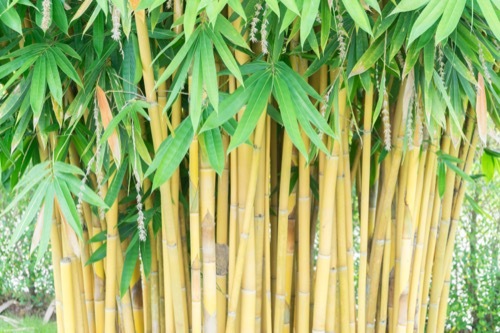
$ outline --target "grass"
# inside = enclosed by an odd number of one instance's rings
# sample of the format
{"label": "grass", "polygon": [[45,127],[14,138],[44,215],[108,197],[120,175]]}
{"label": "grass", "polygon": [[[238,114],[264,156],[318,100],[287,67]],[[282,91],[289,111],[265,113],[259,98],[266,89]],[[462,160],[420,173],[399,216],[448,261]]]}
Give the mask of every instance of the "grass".
{"label": "grass", "polygon": [[47,323],[44,323],[42,318],[36,317],[28,316],[21,318],[15,316],[10,314],[5,315],[0,315],[0,332],[3,333],[13,332],[17,332],[50,333],[57,332],[56,321],[51,321]]}

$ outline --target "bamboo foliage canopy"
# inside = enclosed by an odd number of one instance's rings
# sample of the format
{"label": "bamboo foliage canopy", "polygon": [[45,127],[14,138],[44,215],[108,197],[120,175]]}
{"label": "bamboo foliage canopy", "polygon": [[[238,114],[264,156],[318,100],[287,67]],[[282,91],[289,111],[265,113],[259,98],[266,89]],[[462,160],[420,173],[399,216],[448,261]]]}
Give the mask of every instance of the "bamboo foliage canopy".
{"label": "bamboo foliage canopy", "polygon": [[500,79],[498,75],[500,32],[500,2],[496,0],[128,0],[1,0],[0,5],[0,162],[2,186],[16,193],[7,211],[29,195],[31,200],[12,239],[11,247],[33,223],[32,251],[39,259],[50,246],[53,264],[58,332],[444,332],[454,243],[467,183],[475,181],[470,172],[478,146],[483,154],[483,170],[488,176],[500,169],[499,152],[488,148],[488,130],[500,127]]}

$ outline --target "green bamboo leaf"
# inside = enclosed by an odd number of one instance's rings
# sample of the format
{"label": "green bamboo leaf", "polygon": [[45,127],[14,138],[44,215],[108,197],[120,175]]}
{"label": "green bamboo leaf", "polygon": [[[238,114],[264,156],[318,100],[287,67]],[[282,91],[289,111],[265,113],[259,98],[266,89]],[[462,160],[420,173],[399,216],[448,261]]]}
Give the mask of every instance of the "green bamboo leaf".
{"label": "green bamboo leaf", "polygon": [[103,243],[96,251],[92,253],[92,254],[88,260],[85,264],[86,265],[92,264],[101,260],[105,258],[107,253],[107,243]]}
{"label": "green bamboo leaf", "polygon": [[242,21],[247,21],[247,17],[246,16],[245,11],[242,6],[240,0],[228,0],[228,3],[229,5],[233,10],[236,13],[244,20]]}
{"label": "green bamboo leaf", "polygon": [[52,53],[45,53],[46,63],[47,66],[46,71],[47,75],[46,76],[49,89],[52,95],[58,104],[62,107],[62,100],[63,96],[62,85],[60,78],[59,71],[57,67],[56,61]]}
{"label": "green bamboo leaf", "polygon": [[52,3],[53,8],[52,17],[57,27],[63,32],[67,35],[68,33],[68,27],[69,27],[63,3],[61,0],[53,0]]}
{"label": "green bamboo leaf", "polygon": [[447,2],[440,0],[431,0],[422,11],[419,15],[413,26],[409,36],[408,45],[409,45],[436,23],[443,13]]}
{"label": "green bamboo leaf", "polygon": [[[93,30],[92,41],[94,49],[99,57],[102,53],[104,45],[104,35],[105,17],[103,12],[99,13],[99,14],[94,22],[93,26]],[[131,42],[128,39],[127,42]]]}
{"label": "green bamboo leaf", "polygon": [[103,230],[95,235],[90,239],[88,241],[89,244],[94,243],[99,243],[104,241],[107,239],[107,235],[106,230]]}
{"label": "green bamboo leaf", "polygon": [[393,59],[400,50],[407,36],[409,31],[409,27],[408,22],[411,18],[411,14],[403,14],[399,15],[399,19],[398,19],[394,28],[394,32],[390,40],[390,48],[388,60]]}
{"label": "green bamboo leaf", "polygon": [[30,103],[33,111],[34,121],[34,125],[37,124],[40,117],[45,99],[46,85],[46,58],[43,56],[36,61],[33,72],[33,77],[31,82],[30,93]]}
{"label": "green bamboo leaf", "polygon": [[72,197],[69,189],[67,185],[64,181],[60,181],[56,178],[54,178],[54,185],[57,201],[64,217],[67,222],[79,238],[83,240],[83,233],[82,226],[80,220],[74,201]]}
{"label": "green bamboo leaf", "polygon": [[49,180],[45,179],[38,187],[34,194],[30,199],[30,203],[26,209],[19,223],[16,227],[11,238],[9,243],[9,247],[11,247],[18,241],[22,234],[26,231],[28,224],[32,222],[35,216],[40,209],[45,194],[49,184]]}
{"label": "green bamboo leaf", "polygon": [[190,82],[189,91],[189,99],[190,97],[189,106],[189,112],[193,127],[195,131],[197,130],[202,112],[203,96],[203,74],[201,54],[200,45],[197,50],[194,59],[192,69],[192,74]]}
{"label": "green bamboo leaf", "polygon": [[43,226],[37,253],[36,261],[37,265],[41,260],[47,249],[51,234],[51,230],[53,222],[54,193],[54,189],[53,184],[50,184],[46,190],[43,206]]}
{"label": "green bamboo leaf", "polygon": [[200,29],[196,29],[192,34],[191,38],[187,39],[185,43],[181,48],[176,54],[169,64],[165,70],[160,76],[156,82],[155,89],[157,89],[159,85],[165,81],[178,69],[180,65],[185,59],[188,53],[191,49],[195,43],[199,34]]}
{"label": "green bamboo leaf", "polygon": [[462,62],[458,57],[459,56],[455,53],[453,51],[447,44],[443,49],[445,55],[447,59],[460,75],[467,79],[467,80],[475,85],[477,82],[473,74]]}
{"label": "green bamboo leaf", "polygon": [[0,105],[0,124],[5,120],[11,116],[19,107],[24,100],[27,93],[29,84],[28,80],[24,79],[9,93],[9,95],[2,102]]}
{"label": "green bamboo leaf", "polygon": [[424,66],[424,75],[426,84],[428,87],[431,81],[432,81],[434,69],[434,65],[435,49],[433,43],[428,43],[424,48],[423,52]]}
{"label": "green bamboo leaf", "polygon": [[500,40],[500,21],[498,17],[498,11],[495,10],[492,5],[490,0],[476,0],[479,5],[480,8],[487,23],[488,23],[489,27],[497,39],[498,40]]}
{"label": "green bamboo leaf", "polygon": [[425,5],[430,1],[428,0],[402,0],[396,7],[393,12],[392,11],[390,15],[392,15],[400,12],[404,12],[413,11]]}
{"label": "green bamboo leaf", "polygon": [[310,0],[304,2],[302,8],[301,18],[300,25],[300,37],[301,45],[304,46],[304,44],[311,32],[315,21],[318,14],[319,5],[321,0]]}
{"label": "green bamboo leaf", "polygon": [[11,147],[11,152],[14,152],[18,145],[22,142],[25,137],[26,131],[31,119],[31,115],[28,111],[27,113],[29,104],[28,99],[24,99],[18,114],[20,116],[14,134],[12,138]]}
{"label": "green bamboo leaf", "polygon": [[435,40],[435,44],[437,45],[443,40],[447,38],[456,28],[464,9],[466,4],[466,0],[448,0],[442,17],[436,31]]}
{"label": "green bamboo leaf", "polygon": [[163,112],[166,112],[178,98],[179,94],[184,87],[185,86],[185,82],[192,64],[192,60],[196,50],[191,49],[187,55],[184,61],[179,68],[173,78],[172,83],[170,87],[171,91],[169,92],[167,101],[163,110]]}
{"label": "green bamboo leaf", "polygon": [[323,142],[320,135],[313,129],[308,120],[303,113],[299,111],[300,112],[296,112],[297,120],[298,118],[299,123],[306,134],[310,139],[313,144],[321,150],[327,155],[331,155],[329,151]]}
{"label": "green bamboo leaf", "polygon": [[[73,175],[64,173],[56,173],[56,175],[60,180],[64,181],[66,186],[75,197],[81,196],[83,201],[88,203],[91,205],[108,209],[110,207],[86,184],[82,186],[81,180]],[[57,163],[62,163],[61,161]]]}
{"label": "green bamboo leaf", "polygon": [[65,174],[84,176],[84,173],[80,168],[70,164],[58,161],[56,161],[53,165],[53,172],[56,174],[67,173]]}
{"label": "green bamboo leaf", "polygon": [[367,4],[372,8],[374,8],[380,15],[381,11],[381,10],[377,0],[365,0],[366,4]]}
{"label": "green bamboo leaf", "polygon": [[260,79],[252,89],[252,91],[249,97],[247,106],[233,136],[232,136],[230,144],[228,148],[228,153],[247,140],[255,128],[262,113],[265,109],[272,90],[273,82],[272,76],[269,75]]}
{"label": "green bamboo leaf", "polygon": [[320,5],[320,18],[321,20],[320,43],[323,54],[327,45],[330,34],[331,25],[332,17],[332,12],[327,2],[326,1],[322,1]]}
{"label": "green bamboo leaf", "polygon": [[215,29],[215,33],[220,33],[227,39],[235,45],[240,47],[251,51],[251,50],[244,38],[241,35],[227,19],[220,14],[216,22]]}
{"label": "green bamboo leaf", "polygon": [[281,114],[284,125],[288,135],[293,143],[305,158],[308,162],[309,157],[303,141],[301,137],[299,127],[297,123],[296,111],[292,100],[291,94],[288,88],[287,83],[278,76],[274,78],[273,94],[277,101],[280,107]]}
{"label": "green bamboo leaf", "polygon": [[134,98],[137,92],[137,88],[134,82],[135,74],[135,67],[136,63],[134,45],[133,40],[129,38],[124,42],[124,46],[123,48],[124,54],[121,72],[123,80],[123,89],[126,93],[124,95],[126,102]]}
{"label": "green bamboo leaf", "polygon": [[78,74],[73,66],[69,60],[68,60],[59,47],[54,47],[47,50],[52,53],[54,57],[59,68],[72,80],[78,85],[82,87],[83,87],[83,83],[82,83]]}
{"label": "green bamboo leaf", "polygon": [[262,76],[266,75],[266,71],[260,71],[249,77],[245,82],[245,86],[241,86],[229,96],[223,99],[220,103],[218,113],[212,112],[203,125],[200,131],[201,132],[221,126],[234,116],[246,104],[248,99],[256,84]]}
{"label": "green bamboo leaf", "polygon": [[193,32],[196,20],[198,9],[200,2],[200,0],[191,0],[186,2],[186,5],[184,17],[184,30],[186,41],[187,42],[190,38]]}
{"label": "green bamboo leaf", "polygon": [[473,179],[468,175],[454,163],[445,159],[443,159],[443,161],[449,169],[450,169],[463,179],[469,182],[473,182]]}
{"label": "green bamboo leaf", "polygon": [[380,37],[372,43],[366,51],[357,62],[354,66],[348,77],[352,77],[363,73],[372,67],[384,54],[384,38]]}
{"label": "green bamboo leaf", "polygon": [[0,21],[2,21],[6,26],[22,35],[22,24],[21,19],[14,6],[7,8],[7,3],[3,1],[0,1]]}
{"label": "green bamboo leaf", "polygon": [[303,110],[306,115],[306,118],[315,126],[324,133],[328,135],[333,137],[335,135],[332,129],[327,122],[314,106],[308,96],[304,92],[303,85],[300,84],[299,81],[303,81],[301,77],[300,80],[298,80],[290,75],[290,73],[279,71],[283,75],[283,79],[288,83],[289,90],[290,88],[291,95],[295,97],[294,101],[297,105],[300,110]]}
{"label": "green bamboo leaf", "polygon": [[176,130],[174,134],[168,137],[161,145],[152,163],[146,172],[145,177],[157,169],[153,181],[153,189],[155,189],[168,180],[181,162],[188,150],[192,139],[194,135],[194,131],[189,116],[182,121],[182,122]]}
{"label": "green bamboo leaf", "polygon": [[299,8],[298,8],[295,0],[280,0],[285,6],[287,9],[293,12],[298,15],[300,15],[300,13]]}
{"label": "green bamboo leaf", "polygon": [[442,198],[444,194],[446,187],[446,170],[445,165],[443,162],[439,161],[438,164],[437,179],[438,177],[438,192],[440,197]]}
{"label": "green bamboo leaf", "polygon": [[485,154],[481,157],[481,170],[483,174],[484,174],[487,181],[491,181],[493,178],[495,171],[495,161],[494,159],[491,155]]}
{"label": "green bamboo leaf", "polygon": [[144,273],[146,278],[149,277],[152,261],[152,257],[151,244],[150,237],[147,237],[145,242],[140,242],[140,251]]}
{"label": "green bamboo leaf", "polygon": [[218,53],[224,64],[240,83],[243,84],[243,79],[240,72],[239,67],[231,52],[228,48],[222,37],[219,33],[215,33],[212,29],[206,29],[206,30]]}
{"label": "green bamboo leaf", "polygon": [[368,33],[368,34],[373,35],[368,17],[359,0],[342,0],[343,3],[347,11],[354,21],[360,28]]}
{"label": "green bamboo leaf", "polygon": [[127,170],[128,164],[125,162],[120,165],[120,166],[111,183],[106,194],[104,201],[107,206],[111,206],[116,199],[118,198],[119,192],[122,187],[124,177]]}
{"label": "green bamboo leaf", "polygon": [[219,129],[215,128],[208,131],[203,132],[200,136],[200,142],[202,143],[208,157],[210,164],[217,174],[221,175],[224,169],[225,159],[222,137]]}
{"label": "green bamboo leaf", "polygon": [[[139,256],[139,243],[137,241],[133,243],[131,242],[128,247],[123,266],[120,285],[120,296],[123,297],[128,290],[131,279]],[[117,254],[120,255],[122,254]]]}
{"label": "green bamboo leaf", "polygon": [[212,105],[215,111],[218,112],[219,97],[218,84],[218,79],[215,66],[215,60],[213,52],[213,47],[212,43],[209,38],[206,34],[202,34],[200,42],[201,71],[202,75],[202,83],[207,94],[208,98]]}

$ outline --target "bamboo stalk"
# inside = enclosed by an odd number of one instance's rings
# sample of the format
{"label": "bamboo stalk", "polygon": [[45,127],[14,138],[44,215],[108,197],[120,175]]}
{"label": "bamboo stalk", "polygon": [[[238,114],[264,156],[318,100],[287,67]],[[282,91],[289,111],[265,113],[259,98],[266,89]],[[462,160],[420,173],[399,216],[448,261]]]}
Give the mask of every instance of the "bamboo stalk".
{"label": "bamboo stalk", "polygon": [[370,178],[370,165],[371,143],[371,128],[373,104],[373,85],[371,85],[365,95],[364,108],[362,162],[361,166],[362,170],[361,183],[360,226],[360,253],[358,299],[358,329],[359,333],[364,333],[366,328],[366,276],[367,266],[368,230],[369,210]]}
{"label": "bamboo stalk", "polygon": [[206,155],[202,152],[201,156],[200,171],[200,212],[203,217],[201,225],[202,233],[202,256],[203,284],[203,310],[204,314],[203,321],[203,331],[208,333],[217,331],[217,301],[216,263],[215,226],[215,173],[211,168]]}
{"label": "bamboo stalk", "polygon": [[60,263],[61,271],[62,294],[63,300],[64,332],[76,332],[76,328],[74,302],[73,283],[71,259],[67,257],[61,259]]}
{"label": "bamboo stalk", "polygon": [[258,169],[260,156],[260,151],[262,143],[266,117],[265,116],[265,112],[264,112],[259,120],[255,131],[251,170],[249,177],[249,183],[245,214],[245,218],[243,222],[242,230],[240,230],[240,236],[238,246],[238,251],[235,266],[235,270],[233,280],[231,283],[226,329],[226,333],[234,332],[236,324],[236,313],[239,301],[239,296],[244,265],[244,261],[246,257],[246,253],[248,240],[253,217],[251,209],[254,203],[255,195],[257,184]]}

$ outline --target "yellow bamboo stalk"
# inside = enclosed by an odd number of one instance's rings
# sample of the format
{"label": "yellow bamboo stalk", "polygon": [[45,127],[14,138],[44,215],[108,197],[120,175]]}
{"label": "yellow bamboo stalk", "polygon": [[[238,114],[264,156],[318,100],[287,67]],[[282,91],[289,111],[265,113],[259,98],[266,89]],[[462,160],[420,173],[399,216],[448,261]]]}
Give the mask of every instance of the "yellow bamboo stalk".
{"label": "yellow bamboo stalk", "polygon": [[82,250],[82,255],[80,263],[82,265],[83,285],[85,300],[85,307],[86,317],[88,325],[88,332],[95,332],[95,315],[93,292],[94,292],[93,279],[94,274],[93,272],[92,265],[86,265],[87,262],[90,256],[89,250],[89,246],[88,239],[89,241],[88,231],[84,229],[83,236],[83,244],[81,244]]}
{"label": "yellow bamboo stalk", "polygon": [[288,135],[284,133],[282,153],[281,173],[279,195],[278,228],[276,252],[276,285],[274,309],[274,320],[273,331],[277,333],[282,333],[285,318],[286,280],[286,257],[288,230],[288,204],[289,188],[293,145]]}
{"label": "yellow bamboo stalk", "polygon": [[62,279],[61,265],[56,264],[61,262],[62,256],[62,251],[61,247],[60,234],[58,230],[58,226],[57,219],[53,218],[51,229],[51,251],[53,266],[54,285],[55,293],[56,316],[57,324],[57,328],[58,332],[64,332],[64,326],[65,328],[63,317],[64,316],[63,309],[64,304],[63,303],[64,298],[63,294]]}
{"label": "yellow bamboo stalk", "polygon": [[[177,244],[180,240],[178,236],[178,225],[173,212],[171,188],[168,180],[160,188],[162,207],[162,221],[163,265],[165,272],[169,270],[170,279],[164,278],[165,288],[167,290],[167,283],[170,282],[171,294],[171,298],[165,300],[166,303],[171,302],[177,304],[173,308],[176,331],[181,332],[187,332],[188,328],[187,307],[187,301],[183,289],[184,283],[183,279],[184,271],[181,253]],[[149,39],[144,10],[135,11],[135,16],[141,60],[143,69],[143,76],[147,100],[152,103],[149,109],[150,121],[155,151],[157,151],[166,134],[162,132],[160,121],[160,111],[156,103],[157,100],[154,88],[154,76],[153,69],[151,65],[151,55]],[[169,311],[165,311],[167,317]],[[169,322],[168,317],[165,322]]]}
{"label": "yellow bamboo stalk", "polygon": [[[454,171],[448,169],[446,176],[446,187],[442,201],[441,220],[439,226],[439,232],[436,247],[436,252],[432,272],[432,285],[429,306],[429,316],[427,326],[427,332],[436,332],[439,306],[439,300],[441,295],[445,277],[445,272],[444,268],[445,262],[445,249],[449,234],[453,201],[455,178],[456,176]],[[450,155],[456,157],[458,154],[458,148],[451,144],[450,151]]]}
{"label": "yellow bamboo stalk", "polygon": [[191,274],[192,278],[191,285],[191,295],[192,329],[194,333],[201,332],[202,328],[201,279],[201,273],[200,269],[201,255],[200,251],[201,247],[200,230],[199,201],[199,145],[197,136],[195,136],[192,141],[189,150],[190,161],[189,166],[189,175],[190,179],[189,186],[190,210],[190,221],[191,269]]}
{"label": "yellow bamboo stalk", "polygon": [[[255,289],[256,293],[255,308],[255,332],[258,333],[262,331],[263,296],[264,278],[263,271],[264,273],[265,254],[264,256],[265,238],[265,219],[266,211],[265,207],[266,185],[266,164],[267,160],[266,155],[266,149],[261,149],[261,156],[259,160],[260,165],[259,170],[254,208],[255,238],[255,272],[256,282]],[[263,141],[265,142],[267,148],[268,135],[267,130],[267,123]]]}
{"label": "yellow bamboo stalk", "polygon": [[381,285],[380,308],[378,315],[376,333],[382,333],[386,332],[387,324],[387,313],[389,294],[389,282],[391,263],[391,228],[386,228],[386,233],[384,243],[383,266],[382,270]]}
{"label": "yellow bamboo stalk", "polygon": [[254,204],[255,195],[257,184],[258,171],[260,155],[260,151],[262,143],[266,119],[264,111],[258,122],[255,132],[252,159],[252,163],[249,176],[248,187],[248,192],[246,205],[245,216],[242,227],[240,231],[240,236],[233,280],[234,281],[230,282],[231,286],[229,297],[229,302],[226,329],[226,333],[234,332],[236,327],[236,318],[239,300],[239,296],[247,247],[250,230],[253,219],[252,208]]}
{"label": "yellow bamboo stalk", "polygon": [[72,268],[71,259],[67,257],[61,259],[60,264],[61,272],[62,294],[63,301],[64,331],[67,332],[76,332],[76,325],[81,323],[76,323],[75,318],[76,318],[74,306],[74,298],[73,283]]}
{"label": "yellow bamboo stalk", "polygon": [[[105,296],[105,320],[104,325],[106,333],[112,333],[116,331],[115,321],[116,323],[116,292],[118,275],[117,274],[117,252],[119,243],[117,223],[118,219],[118,200],[115,200],[110,208],[106,213],[107,232],[106,255],[106,265]],[[113,173],[107,182],[111,183],[114,177]]]}
{"label": "yellow bamboo stalk", "polygon": [[265,255],[264,263],[265,267],[264,270],[264,274],[263,303],[263,309],[262,332],[267,333],[272,333],[272,311],[271,288],[271,241],[270,228],[271,230],[270,208],[271,186],[270,187],[271,164],[271,120],[269,116],[266,122],[266,134],[265,151],[264,156],[266,157],[265,166],[265,172],[264,176],[265,182],[265,193],[264,208],[265,212],[264,217],[264,257]]}
{"label": "yellow bamboo stalk", "polygon": [[371,126],[373,107],[373,85],[370,85],[369,89],[366,91],[364,105],[364,113],[362,151],[361,199],[360,208],[360,253],[358,299],[358,329],[359,333],[364,333],[366,326],[366,282],[367,260],[368,236],[369,205],[370,183],[370,166],[371,144]]}
{"label": "yellow bamboo stalk", "polygon": [[201,227],[202,231],[202,259],[203,281],[203,310],[204,314],[203,327],[203,331],[209,333],[215,333],[217,330],[217,306],[216,261],[215,228],[215,173],[209,164],[208,157],[202,153],[201,155],[200,172],[200,216],[202,219]]}
{"label": "yellow bamboo stalk", "polygon": [[403,119],[406,119],[410,98],[409,97],[413,90],[414,80],[413,72],[410,73],[401,84],[398,100],[396,108],[395,131],[393,140],[394,146],[390,153],[390,171],[385,176],[380,193],[375,220],[375,227],[371,253],[370,253],[368,278],[370,282],[369,287],[367,314],[367,325],[373,328],[375,324],[376,306],[378,295],[378,289],[380,277],[380,271],[384,245],[385,230],[388,224],[387,212],[390,208],[394,194],[398,177],[402,155],[403,142],[405,134],[405,128],[403,125]]}
{"label": "yellow bamboo stalk", "polygon": [[[222,174],[218,176],[217,191],[217,222],[216,226],[217,260],[217,333],[223,333],[225,329],[227,305],[227,301],[226,297],[227,289],[228,259],[225,254],[228,254],[228,247],[229,209],[228,205],[229,191],[229,162],[226,157]],[[229,139],[227,135],[223,134],[223,145],[225,151],[227,148]]]}

